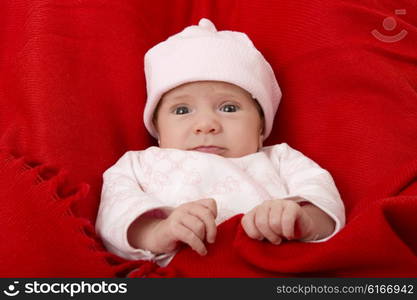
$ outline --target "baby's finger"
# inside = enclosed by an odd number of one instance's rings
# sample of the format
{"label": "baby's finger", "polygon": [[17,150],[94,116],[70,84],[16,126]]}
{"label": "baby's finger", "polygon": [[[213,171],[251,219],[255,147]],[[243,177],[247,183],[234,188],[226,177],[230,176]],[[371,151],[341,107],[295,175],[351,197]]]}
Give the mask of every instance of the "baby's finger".
{"label": "baby's finger", "polygon": [[281,238],[272,230],[269,224],[269,218],[270,206],[266,205],[262,205],[260,206],[259,206],[255,215],[255,224],[257,228],[267,240],[274,244],[278,244],[281,242]]}
{"label": "baby's finger", "polygon": [[197,201],[200,204],[204,206],[209,209],[209,210],[212,214],[215,220],[217,216],[217,206],[216,201],[212,198],[207,198],[205,199],[201,199]]}
{"label": "baby's finger", "polygon": [[185,226],[185,225],[181,224],[182,226],[177,227],[174,229],[174,233],[176,237],[177,240],[182,242],[188,245],[195,251],[199,254],[203,256],[207,254],[207,250],[204,244],[198,237],[195,233]]}
{"label": "baby's finger", "polygon": [[281,204],[282,203],[274,203],[271,207],[269,213],[269,223],[270,227],[275,234],[281,237],[282,235],[282,222],[283,208]]}
{"label": "baby's finger", "polygon": [[[214,243],[217,231],[217,229],[214,216],[212,214],[207,207],[206,207],[202,205],[200,206],[196,206],[190,213],[200,220],[200,221],[204,226],[206,237],[205,237],[209,243]],[[204,239],[204,236],[201,238]]]}
{"label": "baby's finger", "polygon": [[203,241],[205,237],[206,233],[206,226],[204,222],[199,218],[192,214],[187,214],[185,215],[184,215],[180,222],[182,224],[193,232],[199,239]]}
{"label": "baby's finger", "polygon": [[282,234],[286,239],[291,240],[295,238],[295,231],[294,233],[295,225],[296,221],[299,216],[300,210],[300,208],[298,204],[294,203],[294,205],[287,205],[284,209],[282,214],[282,218],[281,222],[282,226]]}
{"label": "baby's finger", "polygon": [[250,211],[243,216],[241,220],[241,224],[244,230],[249,237],[253,239],[257,239],[259,240],[263,239],[263,235],[261,233],[257,228],[255,224],[255,212],[256,208]]}

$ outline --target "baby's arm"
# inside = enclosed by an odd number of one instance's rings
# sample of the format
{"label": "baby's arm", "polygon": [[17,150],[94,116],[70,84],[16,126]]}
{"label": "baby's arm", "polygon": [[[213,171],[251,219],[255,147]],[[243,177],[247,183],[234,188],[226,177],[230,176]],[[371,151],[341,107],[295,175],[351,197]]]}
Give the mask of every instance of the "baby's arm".
{"label": "baby's arm", "polygon": [[[282,237],[293,239],[300,239],[304,241],[325,241],[338,232],[345,224],[344,206],[330,173],[322,168],[316,163],[298,151],[284,143],[272,147],[271,159],[287,189],[288,196],[278,199],[267,201],[248,213],[242,220],[242,224],[248,235],[257,238],[263,233],[266,238],[270,237],[275,243],[279,243]],[[268,208],[272,212],[266,215]],[[271,234],[275,231],[279,233]]]}
{"label": "baby's arm", "polygon": [[103,178],[103,185],[100,204],[96,222],[96,230],[102,239],[104,244],[108,250],[122,257],[129,259],[144,259],[146,260],[157,259],[154,254],[149,251],[132,247],[129,243],[127,237],[128,227],[140,216],[150,211],[161,210],[166,208],[165,203],[159,201],[148,195],[141,187],[140,183],[141,179],[144,175],[140,162],[140,152],[136,151],[129,151],[122,156],[115,164],[104,173]]}
{"label": "baby's arm", "polygon": [[[210,242],[214,241],[216,232],[215,220],[217,213],[216,202],[212,199],[200,200],[182,205],[174,209],[166,206],[163,202],[156,200],[141,189],[141,181],[145,175],[140,163],[140,152],[130,151],[124,155],[110,168],[103,174],[103,186],[100,205],[96,222],[96,229],[107,249],[112,252],[127,259],[135,259],[156,260],[163,259],[167,256],[156,254],[168,253],[176,248],[178,242],[183,242],[189,245],[200,254],[204,254],[206,250],[203,242],[206,238]],[[163,218],[152,215],[155,211],[164,213]]]}
{"label": "baby's arm", "polygon": [[214,242],[216,234],[216,227],[215,220],[217,213],[216,202],[212,199],[202,199],[195,201],[186,203],[170,211],[166,211],[167,217],[162,219],[146,214],[140,217],[131,224],[128,231],[128,239],[130,244],[136,248],[146,249],[158,254],[171,252],[177,248],[179,241],[187,244],[198,253],[204,256],[207,252],[204,242],[205,239],[210,243]]}
{"label": "baby's arm", "polygon": [[283,238],[290,240],[297,240],[310,241],[324,238],[328,236],[334,231],[335,225],[334,220],[319,208],[311,203],[303,203],[304,205],[299,204],[293,200],[277,199],[267,201],[257,206],[246,214],[242,219],[242,224],[243,228],[250,238],[261,240],[265,238],[274,244],[280,244]]}

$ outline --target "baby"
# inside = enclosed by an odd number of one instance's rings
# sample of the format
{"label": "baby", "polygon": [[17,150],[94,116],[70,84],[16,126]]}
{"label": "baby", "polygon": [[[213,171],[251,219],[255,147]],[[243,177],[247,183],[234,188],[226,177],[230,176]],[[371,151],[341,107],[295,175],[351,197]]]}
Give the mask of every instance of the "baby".
{"label": "baby", "polygon": [[145,54],[145,70],[148,97],[144,113],[144,123],[151,135],[158,139],[159,147],[151,147],[142,151],[129,151],[103,174],[104,181],[96,228],[108,250],[128,259],[140,259],[153,260],[163,266],[169,262],[181,245],[188,245],[201,255],[207,254],[206,243],[214,243],[216,238],[216,226],[234,215],[242,213],[241,225],[249,237],[278,245],[284,240],[297,240],[309,242],[326,241],[337,233],[345,224],[344,207],[331,175],[317,164],[285,143],[263,148],[263,141],[269,136],[281,96],[281,92],[271,67],[245,34],[231,31],[218,31],[208,19],[202,19],[197,26],[191,26],[152,48]]}

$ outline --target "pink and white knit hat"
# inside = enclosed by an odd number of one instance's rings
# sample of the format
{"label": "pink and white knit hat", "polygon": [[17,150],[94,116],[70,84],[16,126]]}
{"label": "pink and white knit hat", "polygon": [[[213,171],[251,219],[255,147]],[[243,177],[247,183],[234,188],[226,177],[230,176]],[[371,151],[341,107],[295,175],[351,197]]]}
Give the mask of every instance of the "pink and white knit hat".
{"label": "pink and white knit hat", "polygon": [[157,132],[152,123],[154,111],[163,94],[174,88],[187,82],[204,81],[221,81],[234,84],[246,90],[257,100],[264,112],[265,121],[264,140],[268,137],[271,131],[273,122],[281,97],[281,91],[271,67],[260,52],[255,48],[252,42],[246,34],[234,31],[217,31],[214,25],[210,20],[203,18],[198,25],[190,26],[153,47],[145,54],[144,65],[147,88],[147,101],[144,111],[144,124],[151,135],[157,138]]}

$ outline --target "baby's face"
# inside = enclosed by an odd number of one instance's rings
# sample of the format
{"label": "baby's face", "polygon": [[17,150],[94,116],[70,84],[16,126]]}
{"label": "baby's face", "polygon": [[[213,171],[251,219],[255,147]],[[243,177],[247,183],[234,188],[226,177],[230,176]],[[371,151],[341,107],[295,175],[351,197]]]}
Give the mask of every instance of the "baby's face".
{"label": "baby's face", "polygon": [[257,152],[262,146],[263,137],[262,133],[263,123],[255,101],[248,92],[235,85],[217,81],[199,81],[185,84],[175,88],[166,93],[162,98],[155,116],[155,126],[159,134],[160,148],[170,148],[199,151],[217,154],[226,157],[238,157]]}

